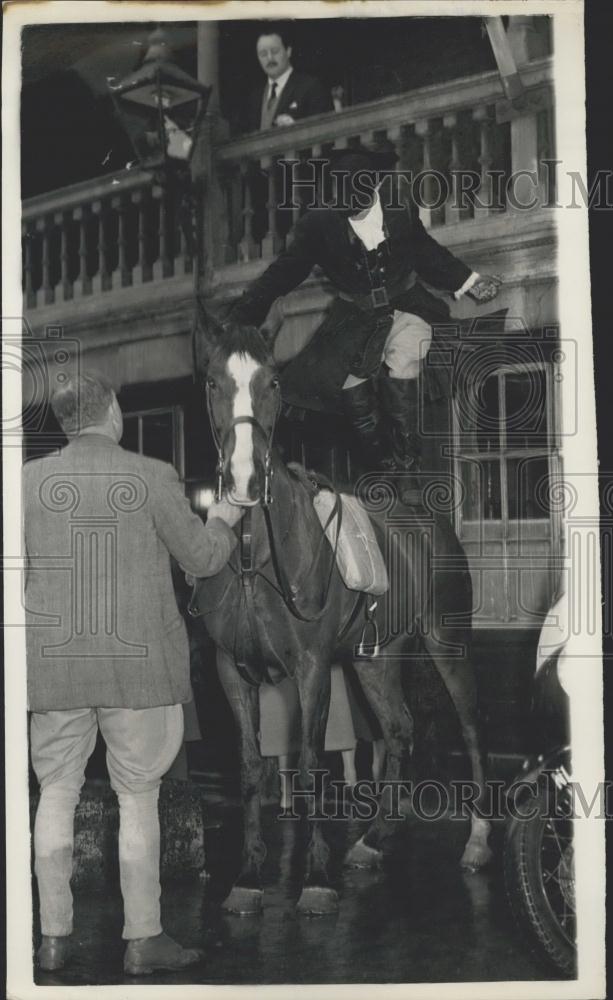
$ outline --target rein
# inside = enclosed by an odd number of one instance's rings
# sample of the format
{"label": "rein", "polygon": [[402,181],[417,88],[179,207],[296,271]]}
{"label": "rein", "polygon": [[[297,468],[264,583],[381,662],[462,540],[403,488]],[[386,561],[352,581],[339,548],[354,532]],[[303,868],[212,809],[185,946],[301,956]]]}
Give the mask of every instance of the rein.
{"label": "rein", "polygon": [[319,559],[328,528],[337,517],[337,529],[332,558],[322,605],[314,615],[308,615],[301,611],[297,602],[297,589],[290,582],[279,553],[269,506],[273,503],[272,488],[273,469],[272,464],[272,448],[274,435],[281,408],[280,386],[277,384],[277,405],[275,414],[268,434],[254,416],[238,416],[231,421],[224,434],[220,436],[213,417],[211,395],[211,384],[207,381],[206,388],[207,412],[218,457],[217,464],[217,500],[222,500],[224,485],[223,478],[225,461],[224,450],[231,431],[240,424],[247,424],[260,434],[266,443],[264,466],[264,494],[261,499],[271,558],[277,581],[278,587],[253,566],[250,507],[246,509],[241,522],[241,554],[239,569],[241,581],[244,587],[247,578],[259,575],[279,594],[289,612],[299,621],[310,623],[320,620],[325,613],[335,567],[342,520],[342,506],[339,495],[335,492],[335,503],[325,526],[315,555],[303,582],[310,576]]}
{"label": "rein", "polygon": [[337,521],[337,528],[332,558],[328,575],[325,591],[320,609],[312,615],[307,615],[301,611],[297,604],[298,588],[291,585],[284,566],[279,557],[269,506],[264,504],[263,510],[269,543],[271,559],[279,587],[272,585],[276,591],[281,596],[286,607],[297,620],[308,623],[312,623],[321,619],[325,612],[332,582],[333,574],[337,559],[338,545],[342,521],[342,505],[339,494],[335,492],[335,500],[333,508],[323,528],[321,537],[310,567],[302,583],[309,577],[319,560],[322,548],[326,540],[326,532],[336,517]]}

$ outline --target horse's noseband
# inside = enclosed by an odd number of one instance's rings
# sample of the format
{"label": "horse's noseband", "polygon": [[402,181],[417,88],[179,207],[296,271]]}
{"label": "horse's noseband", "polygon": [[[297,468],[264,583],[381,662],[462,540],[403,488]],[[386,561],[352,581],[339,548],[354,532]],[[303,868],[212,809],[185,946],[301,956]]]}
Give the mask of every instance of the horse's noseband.
{"label": "horse's noseband", "polygon": [[276,399],[276,408],[268,435],[260,423],[255,417],[244,415],[234,418],[228,426],[222,438],[220,436],[213,417],[211,398],[211,386],[207,381],[206,390],[206,397],[209,420],[218,457],[216,470],[217,474],[216,500],[221,501],[223,495],[224,481],[224,467],[225,461],[224,450],[229,435],[236,426],[243,424],[251,425],[262,437],[266,444],[264,463],[264,495],[254,502],[261,502],[268,507],[273,502],[272,491],[272,479],[273,475],[272,460],[272,445],[277,422],[281,411],[280,383],[275,383]]}

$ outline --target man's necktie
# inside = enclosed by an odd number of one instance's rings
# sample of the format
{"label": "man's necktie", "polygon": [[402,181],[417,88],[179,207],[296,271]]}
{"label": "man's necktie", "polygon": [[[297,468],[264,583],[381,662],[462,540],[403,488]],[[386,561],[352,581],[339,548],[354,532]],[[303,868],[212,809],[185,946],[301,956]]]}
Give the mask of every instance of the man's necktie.
{"label": "man's necktie", "polygon": [[277,82],[272,82],[271,87],[270,94],[267,103],[267,108],[270,108],[276,100]]}

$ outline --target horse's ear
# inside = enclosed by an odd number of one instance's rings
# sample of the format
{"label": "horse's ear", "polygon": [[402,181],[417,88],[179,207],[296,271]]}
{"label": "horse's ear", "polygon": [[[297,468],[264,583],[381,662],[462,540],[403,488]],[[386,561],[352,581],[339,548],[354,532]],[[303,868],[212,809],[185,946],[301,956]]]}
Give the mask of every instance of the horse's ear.
{"label": "horse's ear", "polygon": [[223,325],[206,307],[204,296],[197,294],[192,335],[192,351],[195,377],[203,375],[207,369],[211,355],[224,333]]}

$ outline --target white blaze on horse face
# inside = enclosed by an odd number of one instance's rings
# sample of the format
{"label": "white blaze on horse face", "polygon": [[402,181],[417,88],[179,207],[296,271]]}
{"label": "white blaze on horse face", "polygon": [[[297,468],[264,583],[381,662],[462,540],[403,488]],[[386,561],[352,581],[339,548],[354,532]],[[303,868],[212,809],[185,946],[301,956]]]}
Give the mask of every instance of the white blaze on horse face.
{"label": "white blaze on horse face", "polygon": [[[235,445],[231,460],[231,469],[235,487],[235,499],[245,501],[249,500],[248,493],[249,480],[254,472],[253,451],[253,426],[248,423],[242,423],[235,427]],[[250,388],[253,376],[260,366],[249,354],[235,353],[228,358],[227,369],[237,386],[233,402],[233,419],[244,416],[253,417],[253,409]]]}

